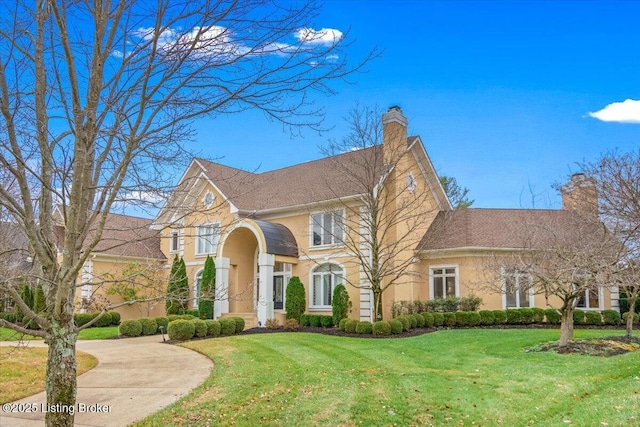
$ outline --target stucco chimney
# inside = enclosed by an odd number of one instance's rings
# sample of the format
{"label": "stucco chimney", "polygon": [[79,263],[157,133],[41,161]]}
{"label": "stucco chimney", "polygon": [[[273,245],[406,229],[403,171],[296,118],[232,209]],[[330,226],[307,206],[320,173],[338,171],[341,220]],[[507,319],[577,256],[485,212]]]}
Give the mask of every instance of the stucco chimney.
{"label": "stucco chimney", "polygon": [[383,132],[383,147],[385,164],[394,164],[406,150],[407,146],[407,130],[408,120],[403,114],[401,108],[397,106],[393,106],[382,116]]}
{"label": "stucco chimney", "polygon": [[562,208],[565,210],[573,210],[581,214],[597,217],[599,212],[598,205],[597,189],[595,180],[582,173],[574,173],[571,177],[569,182],[561,187],[562,201]]}

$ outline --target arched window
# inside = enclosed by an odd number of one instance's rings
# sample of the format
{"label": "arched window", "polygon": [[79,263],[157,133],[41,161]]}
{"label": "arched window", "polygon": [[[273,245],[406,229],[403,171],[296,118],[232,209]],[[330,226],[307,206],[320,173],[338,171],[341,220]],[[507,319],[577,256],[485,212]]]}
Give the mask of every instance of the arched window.
{"label": "arched window", "polygon": [[339,265],[331,263],[324,263],[315,268],[312,273],[312,278],[311,301],[310,307],[315,308],[330,308],[333,291],[335,286],[344,283],[344,269]]}
{"label": "arched window", "polygon": [[198,308],[200,293],[203,273],[204,269],[200,269],[196,274],[194,282],[193,293],[193,308],[196,309]]}

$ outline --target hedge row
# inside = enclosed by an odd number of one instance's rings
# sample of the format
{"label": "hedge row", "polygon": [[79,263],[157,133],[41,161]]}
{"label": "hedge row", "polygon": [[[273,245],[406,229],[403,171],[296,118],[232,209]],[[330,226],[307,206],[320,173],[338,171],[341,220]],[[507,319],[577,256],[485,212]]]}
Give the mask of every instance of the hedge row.
{"label": "hedge row", "polygon": [[[90,327],[96,327],[119,326],[121,317],[120,313],[112,311],[108,311],[97,321]],[[93,313],[78,313],[74,314],[74,319],[76,326],[80,327],[88,323],[94,319],[100,312],[95,312]]]}
{"label": "hedge row", "polygon": [[243,331],[245,326],[245,320],[239,317],[229,317],[217,320],[213,320],[209,319],[205,320],[195,318],[193,315],[170,315],[166,317],[146,318],[124,321],[120,324],[119,333],[124,336],[131,337],[135,337],[143,335],[152,335],[158,333],[162,326],[162,330],[168,334],[170,339],[182,341],[190,339],[194,337],[205,337],[210,336],[215,337],[221,335],[232,335]]}
{"label": "hedge row", "polygon": [[334,321],[332,315],[322,315],[306,314],[302,314],[300,320],[300,326],[309,326],[330,328],[334,326]]}

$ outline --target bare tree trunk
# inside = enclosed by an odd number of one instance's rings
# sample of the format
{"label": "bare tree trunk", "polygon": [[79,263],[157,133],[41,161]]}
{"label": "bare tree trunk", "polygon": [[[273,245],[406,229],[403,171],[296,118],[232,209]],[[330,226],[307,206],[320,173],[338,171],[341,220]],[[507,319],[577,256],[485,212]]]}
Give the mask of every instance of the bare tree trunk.
{"label": "bare tree trunk", "polygon": [[374,297],[374,317],[373,321],[379,321],[383,320],[382,299],[382,292],[378,289],[373,291]]}
{"label": "bare tree trunk", "polygon": [[573,318],[574,309],[572,305],[568,306],[570,307],[565,307],[561,312],[561,325],[560,329],[561,331],[559,345],[560,348],[567,346],[569,341],[573,340],[574,336],[574,316]]}
{"label": "bare tree trunk", "polygon": [[62,322],[52,319],[52,329],[46,340],[49,346],[46,376],[47,410],[45,419],[47,427],[73,427],[74,423],[75,406],[77,385],[76,374],[76,348],[77,334],[68,332],[75,329],[73,316],[70,321]]}
{"label": "bare tree trunk", "polygon": [[631,298],[633,299],[629,299],[629,309],[628,316],[626,322],[626,337],[630,339],[632,337],[633,329],[633,325],[635,313],[635,306],[636,298]]}

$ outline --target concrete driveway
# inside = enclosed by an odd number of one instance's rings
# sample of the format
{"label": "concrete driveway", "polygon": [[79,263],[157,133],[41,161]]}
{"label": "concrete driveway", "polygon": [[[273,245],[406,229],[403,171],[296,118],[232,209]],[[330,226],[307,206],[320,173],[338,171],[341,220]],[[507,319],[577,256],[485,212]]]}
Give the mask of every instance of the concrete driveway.
{"label": "concrete driveway", "polygon": [[[146,337],[108,340],[88,340],[78,341],[77,349],[95,356],[99,362],[95,368],[78,377],[78,387],[75,417],[75,426],[107,426],[124,427],[135,421],[142,419],[186,395],[194,388],[203,383],[210,373],[213,367],[212,361],[199,353],[174,345],[164,344],[160,335]],[[7,413],[0,409],[0,427],[28,427],[44,425],[44,414],[40,409],[47,398],[43,392],[15,402],[33,404],[39,410],[35,413]],[[29,341],[26,346],[46,346],[42,341]],[[3,346],[12,344],[3,342]],[[100,410],[106,412],[94,412]]]}

